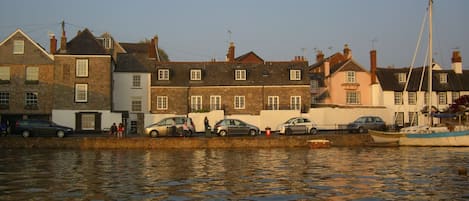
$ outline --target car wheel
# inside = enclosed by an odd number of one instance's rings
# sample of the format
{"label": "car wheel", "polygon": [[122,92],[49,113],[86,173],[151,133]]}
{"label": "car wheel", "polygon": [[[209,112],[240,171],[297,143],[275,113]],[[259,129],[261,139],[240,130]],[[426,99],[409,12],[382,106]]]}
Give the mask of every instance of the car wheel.
{"label": "car wheel", "polygon": [[22,132],[22,136],[25,138],[30,137],[30,132],[26,130]]}
{"label": "car wheel", "polygon": [[365,133],[365,129],[363,127],[359,127],[358,129],[358,133]]}
{"label": "car wheel", "polygon": [[249,135],[254,136],[258,135],[256,134],[258,133],[254,130],[253,129],[249,130]]}
{"label": "car wheel", "polygon": [[291,128],[287,128],[285,131],[285,135],[291,135],[293,133]]}
{"label": "car wheel", "polygon": [[158,132],[155,130],[154,130],[150,132],[150,136],[154,138],[158,137]]}
{"label": "car wheel", "polygon": [[57,133],[57,137],[62,138],[66,135],[65,134],[64,131],[60,130],[58,131],[57,131],[56,135]]}
{"label": "car wheel", "polygon": [[219,133],[219,135],[223,137],[227,135],[227,132],[225,130],[221,130]]}
{"label": "car wheel", "polygon": [[318,130],[315,128],[311,128],[310,130],[310,134],[313,134],[314,135],[318,133]]}

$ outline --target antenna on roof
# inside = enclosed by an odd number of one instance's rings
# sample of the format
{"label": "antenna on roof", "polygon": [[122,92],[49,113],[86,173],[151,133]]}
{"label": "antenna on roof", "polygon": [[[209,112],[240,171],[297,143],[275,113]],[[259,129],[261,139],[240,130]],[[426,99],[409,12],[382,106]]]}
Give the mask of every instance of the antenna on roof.
{"label": "antenna on roof", "polygon": [[375,38],[371,40],[372,50],[375,50],[375,44],[378,40]]}
{"label": "antenna on roof", "polygon": [[231,35],[232,35],[232,31],[228,29],[227,32],[229,36],[229,42],[232,42]]}

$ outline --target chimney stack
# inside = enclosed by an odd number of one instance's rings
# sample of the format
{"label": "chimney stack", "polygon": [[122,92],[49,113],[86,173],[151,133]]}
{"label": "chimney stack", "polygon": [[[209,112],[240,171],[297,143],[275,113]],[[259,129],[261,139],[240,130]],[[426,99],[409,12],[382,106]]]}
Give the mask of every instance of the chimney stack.
{"label": "chimney stack", "polygon": [[452,64],[451,64],[453,71],[457,74],[462,74],[462,58],[459,51],[458,50],[454,50],[452,54]]}
{"label": "chimney stack", "polygon": [[158,48],[159,40],[157,35],[155,35],[154,38],[154,43],[155,47],[154,45],[156,59],[159,63],[160,59]]}
{"label": "chimney stack", "polygon": [[377,62],[377,55],[376,50],[371,50],[370,53],[370,63],[371,79],[371,84],[375,84],[377,83],[376,78]]}
{"label": "chimney stack", "polygon": [[227,55],[226,54],[227,58],[226,61],[229,62],[234,62],[235,60],[235,47],[233,42],[230,42],[230,44]]}
{"label": "chimney stack", "polygon": [[346,45],[345,43],[344,47],[343,52],[346,59],[351,59],[352,57],[352,52],[347,43]]}
{"label": "chimney stack", "polygon": [[56,40],[55,35],[51,34],[50,39],[50,54],[54,54],[56,53],[57,43],[57,38]]}
{"label": "chimney stack", "polygon": [[324,61],[323,66],[324,64],[324,77],[327,78],[330,74],[330,65],[329,61],[325,60],[327,61]]}
{"label": "chimney stack", "polygon": [[60,47],[60,52],[62,53],[66,53],[67,51],[67,46],[66,48],[67,44],[66,46],[67,40],[66,35],[64,27],[65,25],[64,21],[62,21],[62,33]]}
{"label": "chimney stack", "polygon": [[156,59],[156,51],[155,46],[156,48],[155,39],[156,38],[152,38],[149,44],[148,49],[148,57],[152,59]]}
{"label": "chimney stack", "polygon": [[318,50],[320,51],[317,51],[316,58],[316,62],[319,62],[323,60],[324,59],[324,55],[322,51]]}

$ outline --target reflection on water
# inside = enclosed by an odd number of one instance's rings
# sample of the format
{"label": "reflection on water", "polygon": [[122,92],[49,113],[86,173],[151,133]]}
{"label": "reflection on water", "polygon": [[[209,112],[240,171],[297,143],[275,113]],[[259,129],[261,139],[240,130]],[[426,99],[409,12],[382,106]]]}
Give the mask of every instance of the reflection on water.
{"label": "reflection on water", "polygon": [[311,150],[306,148],[284,149],[217,149],[175,150],[45,150],[23,149],[2,150],[0,154],[0,200],[194,200],[424,200],[460,200],[469,199],[469,176],[458,175],[457,168],[469,168],[469,148],[336,148]]}

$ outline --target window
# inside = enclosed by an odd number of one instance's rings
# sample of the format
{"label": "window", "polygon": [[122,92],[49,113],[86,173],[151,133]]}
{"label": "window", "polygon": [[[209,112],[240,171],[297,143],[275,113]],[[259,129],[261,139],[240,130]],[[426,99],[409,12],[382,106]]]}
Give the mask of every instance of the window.
{"label": "window", "polygon": [[441,84],[446,84],[447,82],[447,73],[440,73],[439,76],[439,80]]}
{"label": "window", "polygon": [[25,105],[28,106],[37,106],[38,102],[38,93],[36,92],[27,92],[26,94],[25,101]]}
{"label": "window", "polygon": [[245,109],[245,96],[235,96],[234,99],[234,108],[237,109]]}
{"label": "window", "polygon": [[290,105],[290,109],[293,110],[301,110],[301,96],[291,96]]}
{"label": "window", "polygon": [[197,111],[202,110],[202,96],[191,96],[191,111]]}
{"label": "window", "polygon": [[410,126],[418,125],[418,112],[410,112],[408,113],[409,117],[409,122]]}
{"label": "window", "polygon": [[10,67],[0,67],[0,81],[9,81],[10,79]]}
{"label": "window", "polygon": [[24,40],[14,40],[13,53],[14,54],[24,54]]}
{"label": "window", "polygon": [[141,76],[139,75],[133,75],[132,78],[132,87],[136,88],[140,88],[141,86]]}
{"label": "window", "polygon": [[452,95],[452,101],[454,104],[454,101],[460,97],[460,93],[458,92],[454,92],[453,90]]}
{"label": "window", "polygon": [[347,91],[346,94],[346,104],[360,104],[360,93],[356,91]]}
{"label": "window", "polygon": [[0,106],[8,106],[9,104],[9,92],[0,92]]}
{"label": "window", "polygon": [[210,110],[221,110],[221,96],[210,96]]}
{"label": "window", "polygon": [[416,105],[417,101],[417,96],[416,92],[408,92],[408,104],[411,105]]}
{"label": "window", "polygon": [[235,70],[235,80],[246,80],[246,70]]}
{"label": "window", "polygon": [[157,96],[157,110],[167,110],[168,108],[168,97],[166,96]]}
{"label": "window", "polygon": [[348,83],[356,83],[356,76],[355,71],[347,71],[346,74],[345,82]]}
{"label": "window", "polygon": [[134,112],[141,112],[142,110],[142,104],[141,97],[132,97],[131,106],[131,111]]}
{"label": "window", "polygon": [[76,77],[88,77],[88,59],[76,59]]}
{"label": "window", "polygon": [[445,92],[438,92],[438,104],[447,104],[447,93]]}
{"label": "window", "polygon": [[169,69],[159,69],[158,72],[158,80],[169,80]]}
{"label": "window", "polygon": [[193,69],[191,70],[190,71],[190,80],[201,80],[201,76],[202,78],[201,74],[202,74],[200,69]]}
{"label": "window", "polygon": [[397,75],[398,79],[398,82],[401,83],[405,83],[407,79],[406,77],[406,73],[398,73]]}
{"label": "window", "polygon": [[311,79],[310,84],[311,89],[317,90],[319,88],[319,84],[318,80],[312,80]]}
{"label": "window", "polygon": [[103,41],[105,49],[111,49],[113,46],[113,42],[111,37],[104,37],[104,40]]}
{"label": "window", "polygon": [[268,108],[266,109],[273,110],[278,110],[279,108],[279,97],[277,96],[268,96]]}
{"label": "window", "polygon": [[75,84],[75,102],[87,102],[87,90],[88,84]]}
{"label": "window", "polygon": [[26,67],[26,81],[38,81],[39,73],[39,68],[37,67]]}
{"label": "window", "polygon": [[290,80],[301,80],[301,70],[290,70]]}
{"label": "window", "polygon": [[401,92],[394,92],[394,104],[397,105],[402,105],[403,103],[403,93]]}
{"label": "window", "polygon": [[81,116],[82,131],[83,130],[94,130],[95,128],[95,114],[89,114],[83,113]]}
{"label": "window", "polygon": [[395,124],[398,126],[404,126],[404,112],[396,112],[395,115]]}

